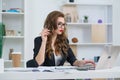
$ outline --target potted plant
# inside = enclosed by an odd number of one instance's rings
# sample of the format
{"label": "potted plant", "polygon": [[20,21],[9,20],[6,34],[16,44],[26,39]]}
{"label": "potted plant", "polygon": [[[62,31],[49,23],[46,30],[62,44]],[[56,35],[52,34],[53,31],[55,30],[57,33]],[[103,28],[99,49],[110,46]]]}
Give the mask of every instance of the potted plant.
{"label": "potted plant", "polygon": [[88,16],[84,16],[84,23],[88,23]]}
{"label": "potted plant", "polygon": [[17,35],[20,36],[21,36],[21,31],[18,31]]}

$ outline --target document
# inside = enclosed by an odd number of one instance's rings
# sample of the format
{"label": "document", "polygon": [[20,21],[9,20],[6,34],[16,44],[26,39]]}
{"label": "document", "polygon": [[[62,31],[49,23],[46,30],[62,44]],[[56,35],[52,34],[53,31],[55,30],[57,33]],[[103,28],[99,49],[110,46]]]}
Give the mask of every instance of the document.
{"label": "document", "polygon": [[81,71],[86,71],[89,69],[87,67],[83,67],[71,66],[40,66],[37,68],[5,68],[4,71],[7,72],[68,72]]}
{"label": "document", "polygon": [[43,66],[39,66],[38,68],[40,72],[69,72],[67,71],[71,72],[69,71],[75,71],[86,70],[88,69],[83,67],[81,68],[82,67],[72,66],[57,66],[49,67]]}

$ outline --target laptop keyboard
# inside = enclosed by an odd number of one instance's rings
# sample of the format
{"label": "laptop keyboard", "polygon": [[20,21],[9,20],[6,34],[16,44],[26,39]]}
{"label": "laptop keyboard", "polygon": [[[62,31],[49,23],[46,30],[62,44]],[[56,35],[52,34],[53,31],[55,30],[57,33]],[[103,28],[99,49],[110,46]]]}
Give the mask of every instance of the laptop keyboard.
{"label": "laptop keyboard", "polygon": [[87,70],[95,70],[95,67],[89,64],[86,64],[86,65],[78,67],[77,66],[77,70],[84,70],[82,71]]}

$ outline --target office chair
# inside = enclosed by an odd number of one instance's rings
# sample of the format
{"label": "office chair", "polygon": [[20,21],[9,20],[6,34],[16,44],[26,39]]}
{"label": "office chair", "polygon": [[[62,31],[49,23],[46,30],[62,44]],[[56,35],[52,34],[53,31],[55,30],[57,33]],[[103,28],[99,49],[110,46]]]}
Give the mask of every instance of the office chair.
{"label": "office chair", "polygon": [[26,62],[26,67],[38,67],[38,65],[34,59],[31,59]]}

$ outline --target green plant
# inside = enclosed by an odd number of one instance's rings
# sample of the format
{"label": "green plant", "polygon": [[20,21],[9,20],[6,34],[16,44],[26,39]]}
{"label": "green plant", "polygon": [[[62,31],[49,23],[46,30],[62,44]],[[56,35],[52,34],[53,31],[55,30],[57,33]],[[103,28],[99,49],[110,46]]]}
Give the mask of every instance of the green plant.
{"label": "green plant", "polygon": [[0,59],[2,57],[2,53],[3,41],[3,37],[5,34],[5,25],[2,23],[0,23]]}
{"label": "green plant", "polygon": [[85,18],[87,21],[88,17],[89,16],[84,16],[84,20]]}
{"label": "green plant", "polygon": [[88,23],[88,16],[84,16],[84,23]]}

